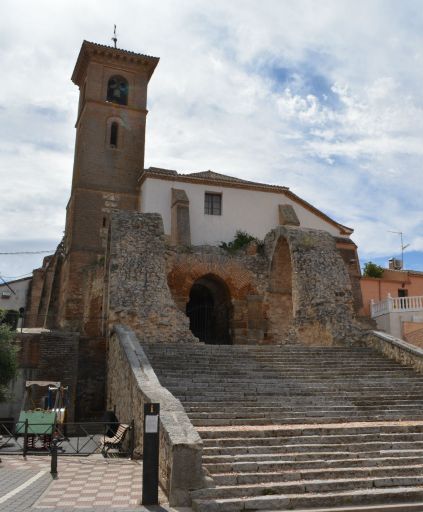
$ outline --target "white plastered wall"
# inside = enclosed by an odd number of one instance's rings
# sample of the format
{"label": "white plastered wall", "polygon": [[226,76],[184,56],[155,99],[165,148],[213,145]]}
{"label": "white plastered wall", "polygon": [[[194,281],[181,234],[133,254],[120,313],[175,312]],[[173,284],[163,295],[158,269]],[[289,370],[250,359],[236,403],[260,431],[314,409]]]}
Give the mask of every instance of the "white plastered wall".
{"label": "white plastered wall", "polygon": [[[28,291],[31,279],[27,278],[29,279],[25,279],[9,282],[10,288],[4,284],[0,284],[0,309],[9,310],[19,310],[19,308],[26,306]],[[13,292],[9,289],[11,288]]]}
{"label": "white plastered wall", "polygon": [[[184,189],[189,199],[191,238],[192,245],[218,245],[222,241],[228,242],[232,240],[237,230],[245,231],[262,240],[268,232],[279,225],[278,204],[291,204],[294,208],[302,227],[324,230],[335,236],[343,236],[337,227],[321,218],[286,196],[282,192],[276,193],[237,188],[196,184],[178,181],[162,180],[154,178],[146,178],[141,187],[140,211],[144,213],[160,213],[163,218],[165,233],[169,235],[171,228],[171,188]],[[204,215],[204,196],[206,192],[213,192],[222,194],[222,215]]]}

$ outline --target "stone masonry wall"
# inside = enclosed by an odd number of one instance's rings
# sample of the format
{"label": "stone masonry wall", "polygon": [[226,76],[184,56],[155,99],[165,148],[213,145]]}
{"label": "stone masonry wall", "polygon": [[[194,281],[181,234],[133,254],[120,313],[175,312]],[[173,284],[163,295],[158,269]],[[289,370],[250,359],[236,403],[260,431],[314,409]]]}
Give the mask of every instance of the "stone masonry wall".
{"label": "stone masonry wall", "polygon": [[279,239],[287,240],[291,257],[292,271],[292,295],[293,321],[291,336],[303,343],[324,344],[353,341],[361,337],[363,330],[355,321],[351,281],[346,267],[336,247],[335,239],[328,233],[324,231],[285,226],[281,226],[271,231],[265,239],[266,251],[270,261],[274,259]]}
{"label": "stone masonry wall", "polygon": [[143,412],[145,403],[160,403],[160,435],[159,480],[168,497],[171,506],[185,506],[190,505],[189,491],[203,487],[205,483],[201,466],[202,456],[202,442],[199,435],[192,425],[181,403],[165,388],[161,386],[136,336],[128,327],[116,326],[110,338],[108,357],[107,403],[110,410],[115,410],[120,422],[128,423],[134,420],[135,453],[139,456],[143,453]]}
{"label": "stone masonry wall", "polygon": [[400,339],[383,332],[375,331],[368,331],[365,336],[362,337],[361,343],[381,353],[385,356],[407,367],[411,367],[419,373],[423,373],[423,349],[415,346]]}
{"label": "stone masonry wall", "polygon": [[110,251],[108,265],[109,270],[108,309],[109,325],[122,323],[134,329],[141,341],[187,341],[196,339],[189,330],[189,319],[177,308],[170,293],[166,278],[165,241],[161,216],[157,214],[145,214],[120,211],[113,213],[111,222]]}
{"label": "stone masonry wall", "polygon": [[142,341],[186,341],[195,339],[189,330],[189,320],[185,313],[191,290],[197,280],[211,279],[226,290],[229,302],[231,342],[240,344],[281,343],[329,344],[357,341],[363,334],[363,328],[355,321],[354,299],[349,272],[336,245],[336,240],[328,232],[292,226],[281,226],[268,233],[263,245],[253,243],[234,253],[215,246],[189,247],[166,245],[161,217],[157,214],[119,212],[112,214],[108,282],[108,324],[123,323],[133,328]]}
{"label": "stone masonry wall", "polygon": [[29,367],[34,368],[34,377],[38,380],[45,380],[60,381],[63,386],[69,386],[68,421],[75,421],[75,414],[76,394],[78,370],[78,355],[79,337],[78,333],[55,331],[49,331],[31,334],[19,333],[17,338],[22,344],[21,367],[24,368]]}

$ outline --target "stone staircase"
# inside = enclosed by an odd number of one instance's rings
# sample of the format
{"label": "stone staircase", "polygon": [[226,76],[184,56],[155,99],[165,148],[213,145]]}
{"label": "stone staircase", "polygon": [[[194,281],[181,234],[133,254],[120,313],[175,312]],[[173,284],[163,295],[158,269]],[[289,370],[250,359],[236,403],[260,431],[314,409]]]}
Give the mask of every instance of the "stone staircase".
{"label": "stone staircase", "polygon": [[423,377],[412,370],[389,360],[367,348],[355,347],[309,347],[297,345],[273,346],[214,346],[197,343],[168,344],[162,343],[143,346],[159,379],[183,404],[188,415],[204,442],[203,465],[216,486],[192,492],[194,510],[204,512],[251,510],[273,510],[371,506],[375,504],[398,504],[396,510],[412,510],[399,504],[423,503]]}

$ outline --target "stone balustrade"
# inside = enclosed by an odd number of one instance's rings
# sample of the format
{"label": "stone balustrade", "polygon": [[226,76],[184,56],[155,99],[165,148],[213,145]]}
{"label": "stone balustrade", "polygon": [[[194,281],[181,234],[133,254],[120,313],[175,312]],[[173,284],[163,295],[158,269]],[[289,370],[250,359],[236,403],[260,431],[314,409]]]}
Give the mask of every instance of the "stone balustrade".
{"label": "stone balustrade", "polygon": [[382,315],[394,312],[414,312],[423,311],[423,296],[397,297],[391,297],[389,293],[387,298],[381,301],[376,302],[373,300],[371,300],[371,317],[375,318]]}

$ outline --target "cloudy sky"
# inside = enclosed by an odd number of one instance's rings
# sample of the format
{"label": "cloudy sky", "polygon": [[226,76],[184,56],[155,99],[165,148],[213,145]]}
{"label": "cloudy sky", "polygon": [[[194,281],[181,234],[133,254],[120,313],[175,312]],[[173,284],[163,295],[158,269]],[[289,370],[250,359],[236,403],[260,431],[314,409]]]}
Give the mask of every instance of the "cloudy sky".
{"label": "cloudy sky", "polygon": [[[66,205],[70,192],[78,90],[69,80],[83,39],[110,45],[114,22],[118,25],[118,47],[161,57],[149,87],[146,164],[190,172],[210,169],[243,178],[288,186],[296,193],[343,224],[354,228],[362,264],[370,259],[381,264],[400,253],[400,236],[389,231],[404,232],[406,267],[423,270],[423,85],[423,0],[122,0],[118,1],[102,0],[2,0],[0,27],[0,64],[3,71],[0,88],[0,183],[1,189],[0,252],[53,250],[63,235]],[[0,255],[0,275],[9,278],[24,275],[40,264],[43,255]]]}

